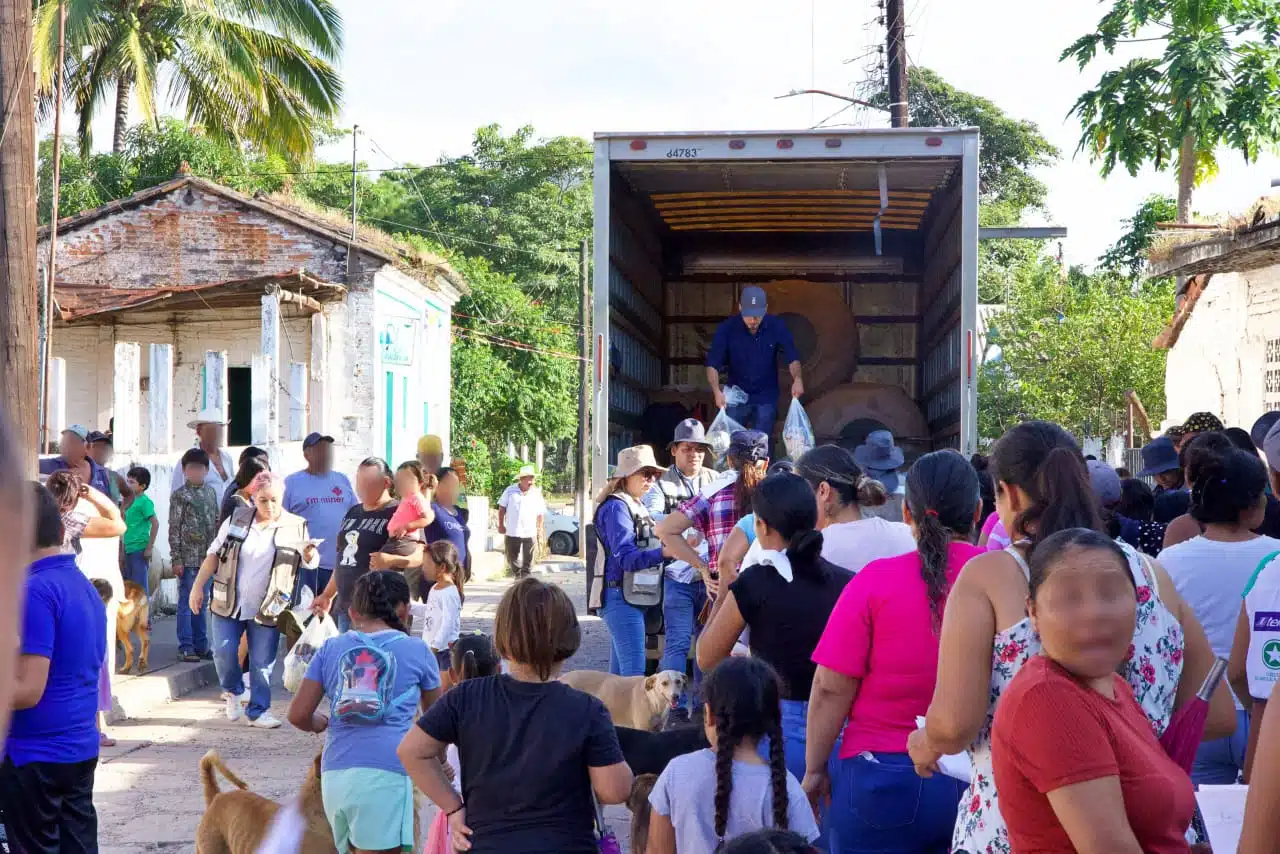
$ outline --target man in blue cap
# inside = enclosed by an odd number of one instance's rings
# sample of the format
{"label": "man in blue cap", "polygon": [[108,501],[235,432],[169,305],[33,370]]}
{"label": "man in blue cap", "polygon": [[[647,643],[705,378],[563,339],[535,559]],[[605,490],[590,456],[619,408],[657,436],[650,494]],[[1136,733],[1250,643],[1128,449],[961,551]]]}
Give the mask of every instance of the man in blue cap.
{"label": "man in blue cap", "polygon": [[[777,401],[780,393],[777,364],[778,356],[782,355],[792,378],[791,396],[798,398],[803,395],[802,364],[792,336],[783,319],[767,313],[767,299],[764,290],[756,285],[743,288],[740,303],[740,315],[723,320],[718,326],[706,359],[707,377],[718,408],[727,409],[728,416],[743,426],[770,433],[777,414]],[[748,397],[746,404],[727,406],[725,394],[721,386],[721,371],[727,371],[730,381],[745,392]]]}
{"label": "man in blue cap", "polygon": [[1177,449],[1172,439],[1162,435],[1146,445],[1140,450],[1144,468],[1136,475],[1140,478],[1152,477],[1156,482],[1154,520],[1166,524],[1186,513],[1190,505],[1190,494],[1184,483],[1184,475]]}

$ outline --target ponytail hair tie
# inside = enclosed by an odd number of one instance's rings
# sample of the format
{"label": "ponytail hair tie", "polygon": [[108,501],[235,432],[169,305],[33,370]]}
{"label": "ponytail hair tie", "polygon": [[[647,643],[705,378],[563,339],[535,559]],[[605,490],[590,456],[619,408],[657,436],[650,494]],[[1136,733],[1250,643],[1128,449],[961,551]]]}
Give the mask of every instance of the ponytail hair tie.
{"label": "ponytail hair tie", "polygon": [[930,516],[936,518],[939,516],[938,512],[934,509],[930,508],[925,510],[925,515]]}

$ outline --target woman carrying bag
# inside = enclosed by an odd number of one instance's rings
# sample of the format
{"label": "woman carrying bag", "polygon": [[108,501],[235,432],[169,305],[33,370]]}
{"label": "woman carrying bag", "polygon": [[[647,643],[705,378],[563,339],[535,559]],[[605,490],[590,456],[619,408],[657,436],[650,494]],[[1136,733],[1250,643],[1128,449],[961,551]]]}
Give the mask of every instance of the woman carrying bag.
{"label": "woman carrying bag", "polygon": [[642,445],[619,451],[615,475],[598,496],[594,522],[596,534],[602,546],[596,562],[603,561],[602,583],[593,586],[591,607],[597,608],[611,635],[610,673],[625,676],[645,675],[645,614],[648,608],[662,605],[663,577],[663,559],[671,556],[655,535],[653,521],[641,500],[664,470],[656,462],[652,448]]}

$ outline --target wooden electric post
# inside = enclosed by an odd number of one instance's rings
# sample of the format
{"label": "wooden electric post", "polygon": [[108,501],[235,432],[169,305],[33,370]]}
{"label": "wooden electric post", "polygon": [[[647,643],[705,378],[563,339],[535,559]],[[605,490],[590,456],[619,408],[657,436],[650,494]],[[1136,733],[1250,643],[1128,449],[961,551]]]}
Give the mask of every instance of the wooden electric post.
{"label": "wooden electric post", "polygon": [[909,126],[908,113],[908,87],[905,21],[905,0],[885,0],[887,37],[886,52],[889,94],[892,128],[905,127]]}
{"label": "wooden electric post", "polygon": [[34,82],[32,63],[32,0],[0,0],[0,415],[10,420],[21,451],[24,470],[29,477],[35,476],[38,426],[38,395],[36,221]]}
{"label": "wooden electric post", "polygon": [[576,480],[578,519],[578,555],[586,559],[586,534],[588,521],[591,516],[589,490],[590,480],[589,423],[590,377],[588,357],[588,320],[590,309],[589,280],[589,242],[585,239],[581,243],[578,347],[579,363],[578,454]]}

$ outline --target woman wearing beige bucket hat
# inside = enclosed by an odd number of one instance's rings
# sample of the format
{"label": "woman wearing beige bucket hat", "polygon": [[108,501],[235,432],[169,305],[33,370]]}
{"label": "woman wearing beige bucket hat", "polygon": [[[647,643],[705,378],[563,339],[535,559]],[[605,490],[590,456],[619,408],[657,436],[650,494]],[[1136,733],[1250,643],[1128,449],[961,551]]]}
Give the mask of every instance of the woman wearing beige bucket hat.
{"label": "woman wearing beige bucket hat", "polygon": [[663,559],[670,556],[654,533],[654,522],[641,501],[664,470],[657,464],[652,447],[641,445],[619,451],[615,473],[598,496],[594,522],[601,547],[597,552],[595,577],[601,581],[593,586],[590,605],[598,609],[611,634],[610,673],[626,676],[644,675],[645,666],[645,611],[662,602]]}

